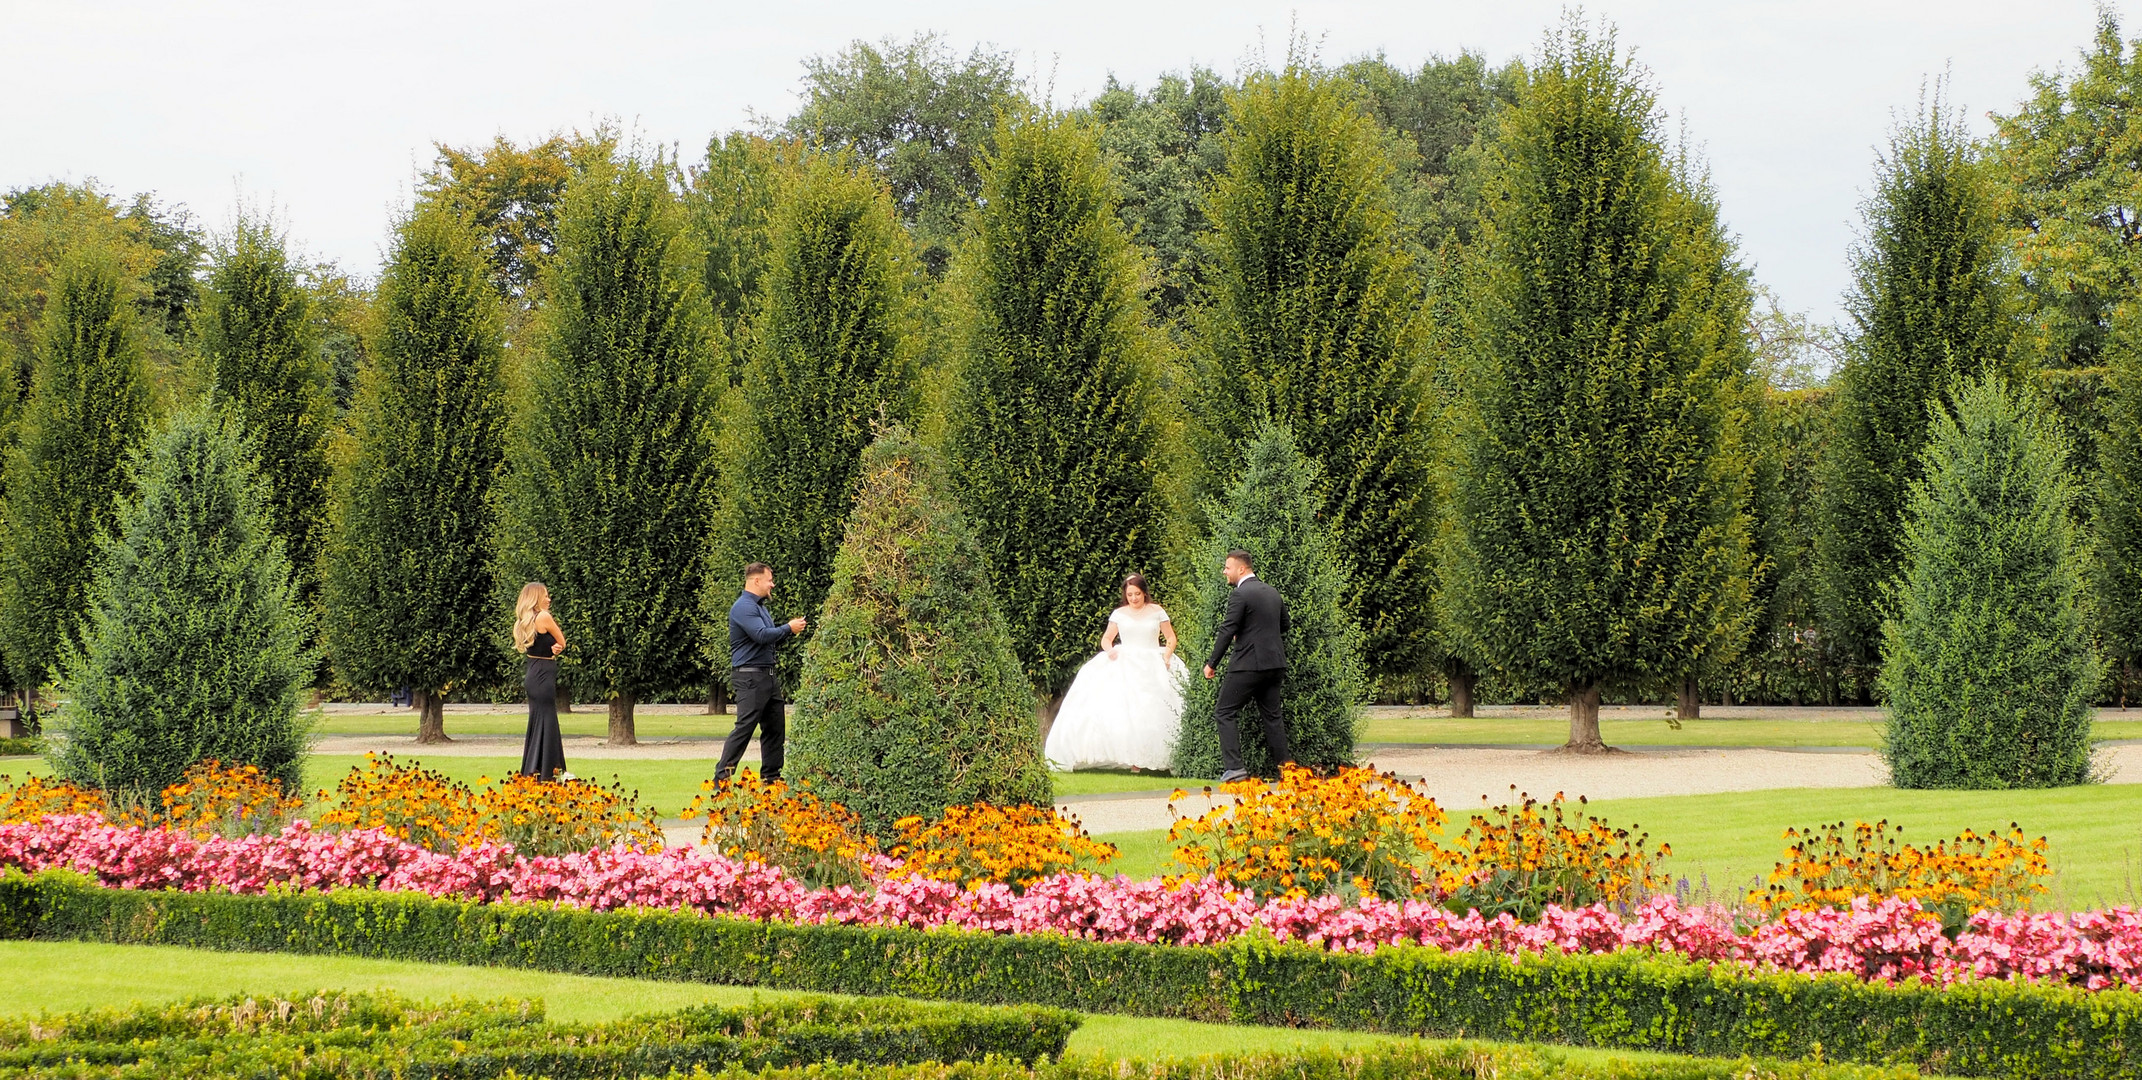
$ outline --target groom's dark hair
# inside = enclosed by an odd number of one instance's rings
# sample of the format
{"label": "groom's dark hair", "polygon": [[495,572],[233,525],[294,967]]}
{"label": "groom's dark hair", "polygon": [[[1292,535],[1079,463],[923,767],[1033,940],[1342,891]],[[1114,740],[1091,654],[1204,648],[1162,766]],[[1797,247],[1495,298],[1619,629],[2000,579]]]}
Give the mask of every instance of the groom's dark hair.
{"label": "groom's dark hair", "polygon": [[744,567],[743,578],[747,582],[771,571],[772,567],[764,562],[751,562]]}
{"label": "groom's dark hair", "polygon": [[1254,564],[1250,553],[1240,549],[1228,551],[1224,558],[1238,562],[1247,569],[1254,569]]}

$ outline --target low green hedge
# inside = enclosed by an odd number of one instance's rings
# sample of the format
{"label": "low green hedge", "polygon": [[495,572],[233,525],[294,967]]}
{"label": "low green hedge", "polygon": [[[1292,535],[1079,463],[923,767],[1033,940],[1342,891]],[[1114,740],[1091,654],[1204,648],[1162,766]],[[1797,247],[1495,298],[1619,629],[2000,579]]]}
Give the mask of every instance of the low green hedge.
{"label": "low green hedge", "polygon": [[1359,956],[1253,939],[1210,948],[1099,944],[1061,937],[766,923],[663,912],[597,912],[539,905],[479,904],[365,891],[254,896],[100,889],[73,875],[0,876],[0,936],[362,956],[871,995],[1053,1006],[1076,1010],[1278,1026],[1307,1026],[1672,1052],[1694,1055],[1914,1064],[1936,1073],[2025,1077],[2129,1077],[2142,1075],[2142,994],[1996,982],[1885,985],[1843,976],[1772,974],[1643,954],[1524,957],[1394,947]]}
{"label": "low green hedge", "polygon": [[1555,1051],[1536,1048],[1447,1043],[1434,1045],[1401,1044],[1354,1052],[1321,1051],[1192,1057],[1126,1062],[1103,1058],[1074,1058],[1046,1063],[1029,1069],[994,1061],[890,1067],[821,1066],[805,1070],[773,1070],[761,1073],[754,1080],[1915,1080],[1920,1074],[1913,1068],[1821,1063],[1673,1058],[1648,1060],[1569,1061]]}
{"label": "low green hedge", "polygon": [[833,1062],[884,1065],[982,1060],[1036,1063],[1061,1056],[1078,1018],[1061,1010],[811,999],[732,1009],[704,1007],[592,1025],[544,1024],[540,1002],[452,1002],[437,1007],[408,1004],[393,994],[324,992],[281,998],[240,997],[0,1022],[0,1076],[155,1077],[165,1076],[371,1078],[406,1080],[481,1080],[509,1076],[539,1076],[560,1080],[606,1080],[698,1069],[765,1069]]}

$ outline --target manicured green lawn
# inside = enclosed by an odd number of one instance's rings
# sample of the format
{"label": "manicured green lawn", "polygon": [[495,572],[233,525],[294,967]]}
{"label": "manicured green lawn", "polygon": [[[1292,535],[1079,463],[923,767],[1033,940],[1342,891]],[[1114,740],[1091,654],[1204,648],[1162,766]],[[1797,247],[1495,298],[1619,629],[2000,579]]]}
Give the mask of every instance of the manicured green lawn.
{"label": "manicured green lawn", "polygon": [[[1601,729],[1604,740],[1615,745],[1797,747],[1814,746],[1877,746],[1881,736],[1878,722],[1847,719],[1816,720],[1708,718],[1684,722],[1677,731],[1662,718],[1670,711],[1661,708],[1657,719],[1602,718]],[[1422,743],[1468,745],[1560,745],[1569,734],[1566,717],[1535,715],[1458,719],[1436,716],[1378,716],[1368,719],[1358,739],[1365,743]],[[2094,733],[2101,739],[2142,739],[2142,720],[2099,719]],[[2107,710],[2104,716],[2119,717],[2118,711]]]}
{"label": "manicured green lawn", "polygon": [[[1891,789],[1787,789],[1733,794],[1594,801],[1589,809],[1618,827],[1633,827],[1671,845],[1674,853],[1665,866],[1676,878],[1686,878],[1699,897],[1730,901],[1738,899],[1782,857],[1786,827],[1885,819],[1903,828],[1906,843],[1926,844],[1956,836],[1966,828],[1982,832],[2017,822],[2029,837],[2047,836],[2054,875],[2041,907],[2066,910],[2142,904],[2142,785],[2116,784],[2037,791],[2009,792],[1902,791]],[[1108,869],[1137,878],[1172,872],[1171,849],[1164,830],[1107,834],[1122,853]],[[1466,822],[1452,819],[1445,833],[1453,836]]]}
{"label": "manicured green lawn", "polygon": [[[637,713],[634,732],[641,738],[672,738],[685,736],[724,737],[731,731],[735,715],[709,715],[695,711],[687,713]],[[379,714],[328,714],[321,717],[314,730],[321,735],[364,735],[415,736],[417,719],[413,710]],[[443,724],[449,737],[464,735],[521,736],[526,732],[527,714],[518,707],[500,706],[500,711],[468,714],[446,713]],[[607,737],[607,714],[600,705],[584,705],[559,716],[562,735]]]}
{"label": "manicured green lawn", "polygon": [[[21,1015],[245,993],[285,994],[321,989],[388,989],[416,999],[477,998],[536,998],[544,1001],[548,1018],[562,1022],[593,1022],[704,1003],[747,1005],[754,997],[772,999],[807,996],[789,991],[676,982],[567,975],[524,970],[290,954],[227,953],[174,947],[58,942],[0,941],[0,1015]],[[1401,1037],[1363,1033],[1211,1024],[1092,1013],[1073,1036],[1067,1052],[1147,1059],[1226,1053],[1353,1048],[1400,1041]],[[1660,1059],[1667,1055],[1557,1048],[1553,1052],[1573,1060]]]}

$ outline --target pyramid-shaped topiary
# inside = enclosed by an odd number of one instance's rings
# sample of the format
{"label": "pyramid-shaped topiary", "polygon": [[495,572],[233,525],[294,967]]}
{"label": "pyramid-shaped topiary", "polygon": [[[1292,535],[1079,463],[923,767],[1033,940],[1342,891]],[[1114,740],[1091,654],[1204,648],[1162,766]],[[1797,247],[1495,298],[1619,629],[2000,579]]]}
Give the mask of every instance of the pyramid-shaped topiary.
{"label": "pyramid-shaped topiary", "polygon": [[907,815],[938,816],[946,806],[980,802],[1049,805],[1053,789],[1042,758],[1034,698],[994,597],[977,540],[951,493],[940,460],[903,428],[885,431],[863,454],[856,499],[834,567],[831,591],[806,649],[788,773],[857,812],[875,836],[893,835],[892,823]]}
{"label": "pyramid-shaped topiary", "polygon": [[[1284,685],[1282,708],[1293,754],[1300,764],[1327,769],[1354,764],[1355,719],[1366,688],[1361,633],[1345,609],[1346,572],[1335,562],[1330,528],[1317,515],[1317,471],[1284,428],[1265,426],[1245,445],[1243,470],[1224,503],[1207,509],[1212,526],[1198,549],[1190,575],[1195,584],[1194,620],[1182,653],[1192,670],[1173,772],[1178,776],[1218,778],[1222,761],[1213,712],[1221,679],[1203,680],[1196,671],[1208,656],[1231,591],[1220,570],[1226,553],[1239,548],[1252,554],[1256,574],[1276,589],[1287,605],[1290,621],[1286,644],[1289,667]],[[1259,718],[1253,706],[1240,715],[1245,763],[1252,774],[1277,774],[1258,731]]]}
{"label": "pyramid-shaped topiary", "polygon": [[301,785],[307,728],[298,696],[314,670],[308,615],[298,599],[284,545],[271,531],[270,490],[259,477],[236,418],[201,402],[180,412],[150,440],[131,470],[136,497],[118,511],[116,537],[105,544],[90,588],[81,648],[68,650],[63,676],[73,698],[60,712],[61,741],[55,759],[55,773],[74,783],[103,788],[125,799],[150,799],[204,758],[256,766],[294,792]]}

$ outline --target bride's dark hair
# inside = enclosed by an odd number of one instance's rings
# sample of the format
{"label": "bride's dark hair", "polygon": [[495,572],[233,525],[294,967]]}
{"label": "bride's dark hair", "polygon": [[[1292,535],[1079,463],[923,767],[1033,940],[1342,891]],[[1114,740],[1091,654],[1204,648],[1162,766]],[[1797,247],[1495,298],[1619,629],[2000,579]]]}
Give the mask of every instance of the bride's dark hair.
{"label": "bride's dark hair", "polygon": [[1132,587],[1136,587],[1148,602],[1152,602],[1151,592],[1144,577],[1137,573],[1131,573],[1123,580],[1122,591],[1124,602],[1128,602],[1128,590]]}

